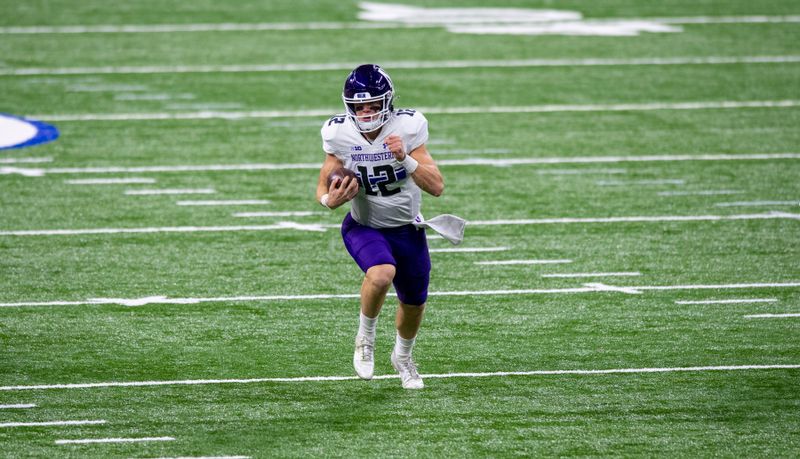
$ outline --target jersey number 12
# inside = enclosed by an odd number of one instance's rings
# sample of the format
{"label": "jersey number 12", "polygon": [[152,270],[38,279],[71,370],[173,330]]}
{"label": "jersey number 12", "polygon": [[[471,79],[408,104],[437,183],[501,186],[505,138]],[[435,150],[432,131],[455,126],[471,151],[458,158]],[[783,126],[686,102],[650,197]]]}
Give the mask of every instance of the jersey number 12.
{"label": "jersey number 12", "polygon": [[[361,181],[367,195],[376,196],[380,194],[382,196],[390,196],[400,192],[401,188],[390,189],[386,186],[397,182],[397,178],[394,170],[391,165],[385,164],[373,168],[373,173],[369,174],[367,166],[357,166],[361,179]],[[377,186],[377,192],[374,188],[373,185]]]}

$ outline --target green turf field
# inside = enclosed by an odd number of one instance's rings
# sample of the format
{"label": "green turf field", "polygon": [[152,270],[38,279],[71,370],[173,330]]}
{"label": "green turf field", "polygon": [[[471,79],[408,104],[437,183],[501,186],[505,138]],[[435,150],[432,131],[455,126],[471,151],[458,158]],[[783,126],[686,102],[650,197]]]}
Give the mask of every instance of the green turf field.
{"label": "green turf field", "polygon": [[[0,457],[472,457],[555,456],[796,457],[800,452],[800,7],[796,1],[506,1],[490,7],[580,12],[579,33],[529,34],[459,32],[446,23],[418,23],[438,8],[486,7],[478,0],[402,0],[416,19],[375,22],[359,18],[359,2],[288,0],[222,2],[38,0],[0,3],[0,112],[57,125],[61,138],[45,145],[0,151]],[[340,88],[351,67],[366,62],[382,64],[393,77],[400,107],[420,109],[430,121],[429,150],[446,178],[445,194],[424,199],[425,216],[454,213],[469,220],[461,252],[442,239],[429,239],[433,268],[427,312],[414,353],[427,387],[421,391],[403,391],[390,363],[396,301],[391,292],[378,327],[375,381],[358,381],[351,365],[361,273],[346,253],[337,228],[348,209],[329,212],[313,200],[322,153],[319,128],[329,116],[342,111]],[[614,35],[616,24],[646,23],[671,30]],[[514,27],[535,27],[484,11],[470,17]],[[197,205],[199,201],[255,201],[236,205]],[[195,194],[136,194],[177,189]],[[125,178],[134,183],[85,183]]]}

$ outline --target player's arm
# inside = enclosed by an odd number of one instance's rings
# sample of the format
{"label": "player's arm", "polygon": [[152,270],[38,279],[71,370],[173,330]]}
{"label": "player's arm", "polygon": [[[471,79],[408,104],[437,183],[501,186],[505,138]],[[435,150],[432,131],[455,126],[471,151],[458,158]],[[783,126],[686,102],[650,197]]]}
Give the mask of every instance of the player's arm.
{"label": "player's arm", "polygon": [[[337,178],[331,184],[329,189],[327,185],[327,178],[336,168],[343,167],[343,163],[333,155],[326,153],[326,158],[320,170],[316,192],[316,200],[330,209],[334,209],[349,201],[355,197],[358,192],[358,181],[347,176],[343,181]],[[323,197],[327,195],[324,203]]]}
{"label": "player's arm", "polygon": [[424,144],[410,152],[411,157],[417,161],[418,165],[416,169],[411,175],[416,184],[426,192],[434,196],[441,196],[444,190],[444,179],[433,159],[428,152]]}
{"label": "player's arm", "polygon": [[389,135],[386,140],[387,147],[392,153],[397,161],[404,166],[418,186],[428,193],[434,196],[440,196],[444,190],[444,182],[443,177],[434,161],[428,152],[425,144],[419,146],[408,154],[406,154],[402,140],[398,135]]}

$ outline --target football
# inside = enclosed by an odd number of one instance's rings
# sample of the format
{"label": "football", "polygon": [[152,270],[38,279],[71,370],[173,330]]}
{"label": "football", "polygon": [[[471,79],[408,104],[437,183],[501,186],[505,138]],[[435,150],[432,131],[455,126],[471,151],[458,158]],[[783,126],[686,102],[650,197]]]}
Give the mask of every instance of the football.
{"label": "football", "polygon": [[351,177],[357,181],[358,181],[357,174],[351,170],[347,169],[343,167],[338,168],[333,170],[329,175],[327,179],[327,185],[329,189],[331,185],[337,178],[341,180],[337,186],[337,188],[341,185],[342,181],[347,177]]}

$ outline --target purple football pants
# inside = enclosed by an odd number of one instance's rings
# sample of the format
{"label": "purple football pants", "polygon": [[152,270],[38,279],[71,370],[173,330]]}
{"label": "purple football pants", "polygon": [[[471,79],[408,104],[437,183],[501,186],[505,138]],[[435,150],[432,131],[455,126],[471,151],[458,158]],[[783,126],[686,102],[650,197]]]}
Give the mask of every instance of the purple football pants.
{"label": "purple football pants", "polygon": [[366,272],[370,267],[383,264],[395,265],[396,272],[393,283],[398,298],[402,303],[410,305],[423,305],[427,299],[431,265],[425,231],[410,224],[399,227],[378,229],[358,224],[348,212],[342,223],[341,230],[345,246],[362,271]]}

